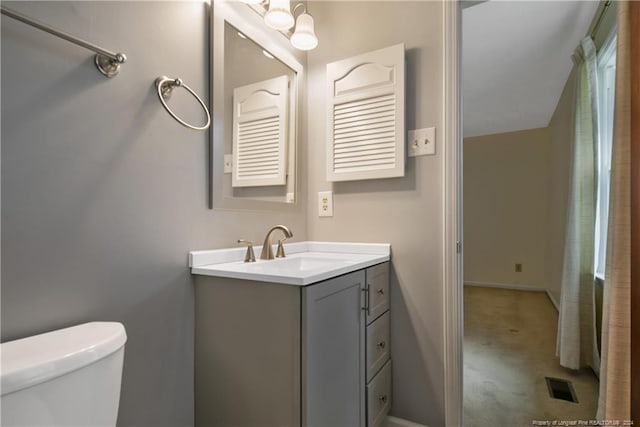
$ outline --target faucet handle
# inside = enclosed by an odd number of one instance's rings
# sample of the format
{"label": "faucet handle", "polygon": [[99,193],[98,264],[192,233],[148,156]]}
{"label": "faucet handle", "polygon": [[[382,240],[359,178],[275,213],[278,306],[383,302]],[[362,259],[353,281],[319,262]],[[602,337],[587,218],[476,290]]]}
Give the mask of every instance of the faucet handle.
{"label": "faucet handle", "polygon": [[254,262],[256,261],[254,252],[253,247],[253,242],[242,239],[240,239],[236,242],[239,244],[246,244],[247,246],[247,250],[245,254],[244,262]]}
{"label": "faucet handle", "polygon": [[284,258],[286,257],[283,245],[283,241],[287,239],[286,238],[284,239],[279,239],[278,242],[276,254],[275,258]]}

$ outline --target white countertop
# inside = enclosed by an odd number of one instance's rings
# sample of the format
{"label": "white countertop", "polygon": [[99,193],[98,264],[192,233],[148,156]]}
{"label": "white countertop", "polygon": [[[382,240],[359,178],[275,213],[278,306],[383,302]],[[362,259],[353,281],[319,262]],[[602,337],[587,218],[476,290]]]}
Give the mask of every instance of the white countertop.
{"label": "white countertop", "polygon": [[[189,264],[192,274],[250,280],[303,286],[375,265],[390,260],[390,244],[353,243],[333,242],[297,242],[284,245],[286,257],[272,260],[261,260],[251,263],[243,262],[246,247],[201,251],[193,251],[189,253]],[[261,251],[261,247],[253,247],[258,258]],[[274,254],[276,249],[274,244]]]}

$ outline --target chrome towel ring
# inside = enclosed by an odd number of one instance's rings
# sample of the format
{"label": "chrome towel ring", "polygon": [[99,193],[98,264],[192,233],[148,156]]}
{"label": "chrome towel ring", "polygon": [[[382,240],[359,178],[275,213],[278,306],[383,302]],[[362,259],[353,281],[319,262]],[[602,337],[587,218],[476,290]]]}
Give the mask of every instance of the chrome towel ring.
{"label": "chrome towel ring", "polygon": [[[156,82],[157,91],[160,101],[169,114],[182,125],[188,128],[196,130],[205,130],[210,126],[211,118],[207,107],[200,97],[188,86],[179,78],[174,79],[166,76],[156,78],[155,84]],[[195,126],[185,122],[174,113],[168,106],[165,100],[169,98],[174,88],[182,87],[192,94],[197,100],[205,111],[208,120],[204,126]]]}

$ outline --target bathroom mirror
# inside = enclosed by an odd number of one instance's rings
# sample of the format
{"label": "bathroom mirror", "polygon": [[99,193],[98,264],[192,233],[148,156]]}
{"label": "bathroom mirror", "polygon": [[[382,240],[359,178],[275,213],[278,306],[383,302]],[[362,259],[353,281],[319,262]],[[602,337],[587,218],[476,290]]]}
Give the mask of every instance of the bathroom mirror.
{"label": "bathroom mirror", "polygon": [[211,207],[237,209],[282,209],[282,204],[294,205],[297,198],[297,182],[296,178],[299,107],[299,98],[303,69],[302,63],[284,35],[267,27],[258,13],[245,4],[238,2],[213,2],[213,41],[212,70],[213,128],[211,146]]}

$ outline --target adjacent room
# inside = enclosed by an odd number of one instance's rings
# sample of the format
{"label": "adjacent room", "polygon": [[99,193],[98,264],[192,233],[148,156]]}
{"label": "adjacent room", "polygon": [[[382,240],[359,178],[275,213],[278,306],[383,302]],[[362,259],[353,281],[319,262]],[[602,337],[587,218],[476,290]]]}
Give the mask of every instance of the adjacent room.
{"label": "adjacent room", "polygon": [[616,56],[617,4],[610,2],[487,2],[473,4],[463,10],[464,239],[465,243],[464,284],[464,413],[466,426],[523,425],[554,420],[595,420],[598,400],[609,195]]}

